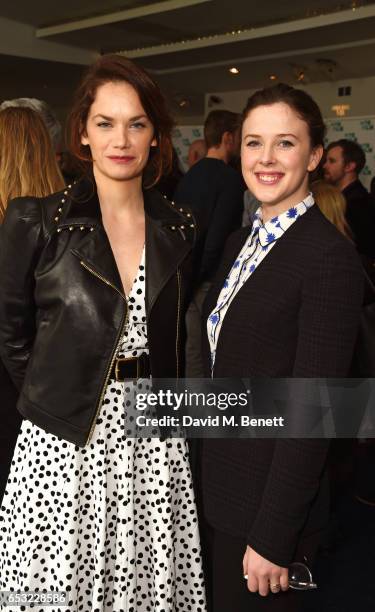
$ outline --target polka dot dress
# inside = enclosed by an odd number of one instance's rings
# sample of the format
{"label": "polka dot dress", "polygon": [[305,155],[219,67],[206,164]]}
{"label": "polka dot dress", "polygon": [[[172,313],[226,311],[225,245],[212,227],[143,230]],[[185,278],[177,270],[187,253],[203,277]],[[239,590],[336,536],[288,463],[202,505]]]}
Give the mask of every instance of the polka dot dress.
{"label": "polka dot dress", "polygon": [[[127,438],[125,434],[125,409],[132,392],[131,383],[123,384],[110,379],[90,443],[85,448],[80,448],[46,432],[28,421],[24,420],[18,440],[0,514],[0,590],[38,590],[67,592],[68,606],[35,606],[33,610],[57,612],[205,612],[205,601],[197,518],[185,440],[171,439],[162,442],[158,439]],[[128,325],[119,348],[121,356],[135,356],[148,351],[145,306],[145,271],[143,254],[136,280],[128,297]],[[6,610],[29,610],[30,607],[10,605]]]}

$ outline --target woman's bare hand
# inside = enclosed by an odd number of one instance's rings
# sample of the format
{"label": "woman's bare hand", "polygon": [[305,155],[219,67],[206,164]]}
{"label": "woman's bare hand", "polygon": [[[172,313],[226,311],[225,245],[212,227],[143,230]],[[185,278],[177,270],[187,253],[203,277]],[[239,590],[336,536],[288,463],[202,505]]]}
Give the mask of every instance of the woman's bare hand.
{"label": "woman's bare hand", "polygon": [[274,564],[260,555],[248,545],[243,560],[243,569],[244,575],[247,579],[248,589],[253,593],[258,592],[263,596],[268,595],[269,591],[276,593],[282,590],[286,591],[288,588],[288,569]]}

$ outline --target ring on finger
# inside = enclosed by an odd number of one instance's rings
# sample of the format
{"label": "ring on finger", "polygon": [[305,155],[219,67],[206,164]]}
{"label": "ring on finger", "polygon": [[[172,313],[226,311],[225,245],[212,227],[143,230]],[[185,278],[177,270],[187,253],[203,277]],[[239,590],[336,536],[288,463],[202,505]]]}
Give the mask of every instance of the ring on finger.
{"label": "ring on finger", "polygon": [[270,584],[270,590],[274,593],[276,593],[280,591],[281,587],[280,583],[275,583],[277,584]]}

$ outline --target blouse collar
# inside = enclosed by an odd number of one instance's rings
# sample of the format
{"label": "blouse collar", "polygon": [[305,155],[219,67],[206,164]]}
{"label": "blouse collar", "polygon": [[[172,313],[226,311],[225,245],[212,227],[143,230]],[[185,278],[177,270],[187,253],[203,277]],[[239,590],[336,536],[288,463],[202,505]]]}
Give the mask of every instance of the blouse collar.
{"label": "blouse collar", "polygon": [[253,236],[258,233],[259,242],[262,247],[266,247],[282,236],[288,228],[314,204],[314,199],[311,191],[306,198],[296,205],[290,208],[286,211],[277,216],[273,217],[264,224],[262,222],[262,211],[260,206],[255,213],[251,234]]}

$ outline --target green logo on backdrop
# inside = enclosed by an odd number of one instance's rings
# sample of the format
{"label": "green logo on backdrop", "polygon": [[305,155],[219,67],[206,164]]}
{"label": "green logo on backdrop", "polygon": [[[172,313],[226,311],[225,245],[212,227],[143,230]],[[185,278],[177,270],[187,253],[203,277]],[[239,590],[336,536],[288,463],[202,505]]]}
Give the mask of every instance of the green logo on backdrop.
{"label": "green logo on backdrop", "polygon": [[363,119],[360,123],[361,128],[364,130],[372,130],[374,129],[374,125],[372,120],[368,119],[364,120]]}
{"label": "green logo on backdrop", "polygon": [[332,121],[330,126],[333,131],[340,132],[344,130],[343,123],[340,121]]}
{"label": "green logo on backdrop", "polygon": [[365,153],[369,153],[373,151],[373,148],[371,144],[369,143],[362,143],[360,145]]}

